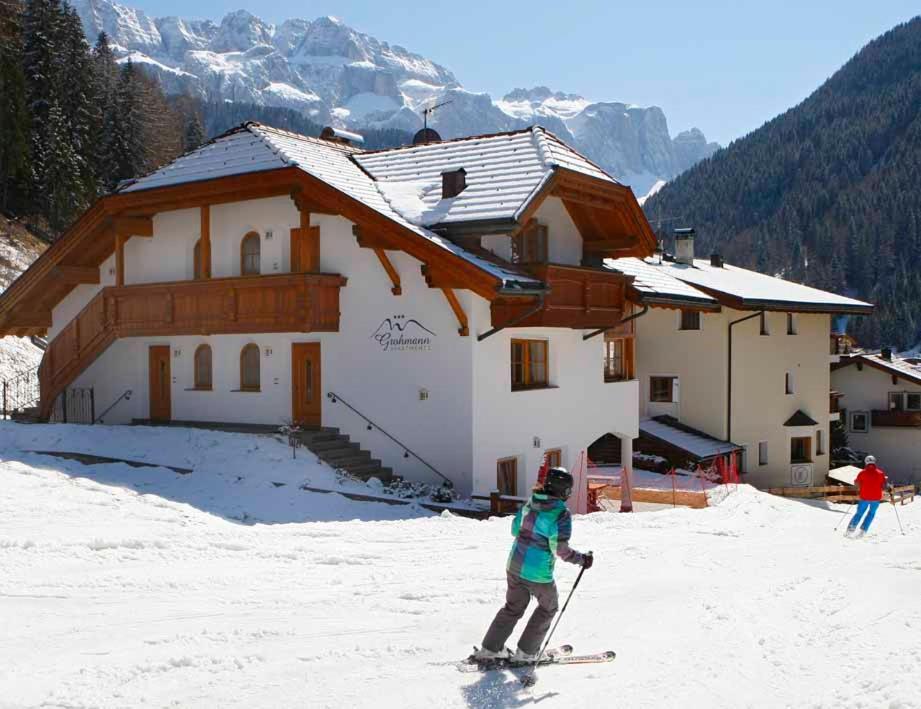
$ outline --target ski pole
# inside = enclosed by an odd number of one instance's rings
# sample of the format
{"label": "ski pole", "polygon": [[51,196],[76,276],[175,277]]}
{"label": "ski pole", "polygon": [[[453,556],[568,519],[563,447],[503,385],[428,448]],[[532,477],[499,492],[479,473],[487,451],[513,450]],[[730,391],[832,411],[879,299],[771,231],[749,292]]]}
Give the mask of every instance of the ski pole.
{"label": "ski pole", "polygon": [[841,523],[845,518],[849,516],[853,503],[851,503],[845,510],[835,527],[835,532],[840,527]]}
{"label": "ski pole", "polygon": [[890,494],[890,500],[898,522],[901,534],[904,536],[904,530],[902,527],[899,515],[891,491]]}
{"label": "ski pole", "polygon": [[[583,565],[580,571],[555,622],[530,670],[521,680],[522,685],[529,687],[533,685],[536,681],[535,676],[536,670],[563,615],[586,569]],[[587,555],[593,555],[590,550]]]}

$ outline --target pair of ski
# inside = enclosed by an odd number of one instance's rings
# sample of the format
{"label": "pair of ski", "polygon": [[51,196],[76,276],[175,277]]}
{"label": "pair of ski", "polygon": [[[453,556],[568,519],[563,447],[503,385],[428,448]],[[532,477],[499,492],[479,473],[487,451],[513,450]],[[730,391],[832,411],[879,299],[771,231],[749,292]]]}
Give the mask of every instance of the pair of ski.
{"label": "pair of ski", "polygon": [[[590,664],[611,662],[615,659],[616,653],[611,651],[582,655],[574,655],[572,645],[563,645],[546,651],[536,666]],[[504,657],[485,660],[477,660],[474,654],[460,662],[458,668],[463,672],[484,672],[498,670],[535,667],[535,663],[531,661],[518,661],[510,657]]]}

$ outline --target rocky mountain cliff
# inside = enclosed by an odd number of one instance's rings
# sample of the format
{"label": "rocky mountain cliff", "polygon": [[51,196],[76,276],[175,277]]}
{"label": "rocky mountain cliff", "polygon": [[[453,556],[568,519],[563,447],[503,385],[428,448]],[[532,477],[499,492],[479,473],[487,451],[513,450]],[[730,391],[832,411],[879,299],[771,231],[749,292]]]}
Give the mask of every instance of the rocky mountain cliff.
{"label": "rocky mountain cliff", "polygon": [[173,17],[151,18],[141,11],[107,0],[73,0],[90,42],[105,30],[122,61],[130,60],[156,75],[169,93],[189,93],[210,101],[236,101],[297,109],[316,122],[351,128],[398,128],[415,132],[422,124],[420,109],[444,100],[452,103],[433,115],[431,124],[446,138],[516,129],[538,122],[555,132],[643,195],[659,180],[669,180],[719,148],[695,128],[671,138],[664,113],[657,107],[644,108],[616,102],[591,102],[579,96],[554,92],[544,87],[515,90],[498,100],[464,90],[451,71],[417,54],[356,31],[331,16],[314,20],[292,19],[278,25],[269,24],[241,9],[226,16],[218,23]]}

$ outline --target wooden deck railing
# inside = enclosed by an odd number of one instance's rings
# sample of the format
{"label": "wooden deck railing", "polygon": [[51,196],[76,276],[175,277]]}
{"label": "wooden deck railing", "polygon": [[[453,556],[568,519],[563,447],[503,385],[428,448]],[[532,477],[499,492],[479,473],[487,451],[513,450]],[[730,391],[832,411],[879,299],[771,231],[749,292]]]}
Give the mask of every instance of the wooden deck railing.
{"label": "wooden deck railing", "polygon": [[913,411],[899,411],[873,410],[871,414],[872,427],[921,427],[921,412]]}
{"label": "wooden deck railing", "polygon": [[117,339],[125,337],[287,332],[334,332],[339,330],[339,290],[347,282],[342,276],[323,274],[285,274],[274,276],[256,276],[109,287],[102,289],[87,305],[49,344],[39,370],[41,393],[40,414],[46,418],[57,395],[66,387]]}
{"label": "wooden deck railing", "polygon": [[[550,288],[542,309],[516,325],[521,326],[567,327],[581,329],[609,327],[618,323],[624,314],[626,293],[630,277],[603,269],[552,264],[529,266],[528,271]],[[528,312],[533,306],[516,299],[500,298],[493,302],[491,310],[493,326],[500,326]]]}

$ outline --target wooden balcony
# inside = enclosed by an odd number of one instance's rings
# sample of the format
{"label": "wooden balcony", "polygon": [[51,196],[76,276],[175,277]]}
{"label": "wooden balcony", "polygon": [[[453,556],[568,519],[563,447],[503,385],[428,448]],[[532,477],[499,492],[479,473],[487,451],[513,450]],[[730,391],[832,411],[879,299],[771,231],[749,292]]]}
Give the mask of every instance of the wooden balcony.
{"label": "wooden balcony", "polygon": [[917,411],[899,411],[873,410],[871,413],[871,425],[874,427],[921,427],[921,412]]}
{"label": "wooden balcony", "polygon": [[347,280],[336,274],[292,274],[211,279],[103,288],[90,302],[48,345],[39,371],[42,413],[48,413],[55,397],[65,388],[118,338],[128,337],[290,332],[336,332],[339,328],[339,291]]}
{"label": "wooden balcony", "polygon": [[[604,269],[550,264],[529,267],[527,271],[550,287],[542,307],[536,312],[517,322],[516,326],[541,327],[559,327],[583,329],[614,327],[624,315],[626,290],[631,278]],[[491,319],[493,327],[500,327],[526,314],[535,307],[537,301],[512,298],[497,298],[491,305]]]}

